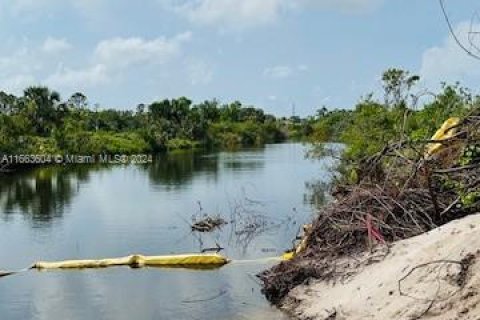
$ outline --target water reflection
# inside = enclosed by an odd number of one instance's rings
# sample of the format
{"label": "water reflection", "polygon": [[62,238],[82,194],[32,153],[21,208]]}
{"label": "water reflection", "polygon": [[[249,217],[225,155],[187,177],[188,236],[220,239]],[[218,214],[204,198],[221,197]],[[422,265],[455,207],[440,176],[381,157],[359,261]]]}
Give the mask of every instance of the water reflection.
{"label": "water reflection", "polygon": [[[134,253],[151,255],[192,252],[218,245],[225,248],[222,252],[235,262],[219,270],[203,271],[115,268],[111,269],[63,272],[27,273],[0,281],[0,314],[6,319],[167,319],[280,319],[282,315],[270,308],[259,291],[254,275],[268,267],[271,259],[290,247],[302,224],[310,220],[312,212],[310,203],[320,203],[322,197],[304,199],[305,182],[324,174],[319,163],[304,159],[305,148],[297,144],[269,145],[265,150],[215,153],[182,153],[159,157],[153,165],[98,167],[87,166],[42,168],[30,172],[0,177],[0,215],[9,223],[0,223],[0,232],[8,241],[0,242],[0,269],[19,269],[39,260],[53,260],[116,257]],[[191,234],[189,223],[194,214],[220,214],[229,224],[210,234]],[[187,301],[207,299],[224,292],[212,301],[193,303]],[[36,227],[49,226],[40,230]]]}
{"label": "water reflection", "polygon": [[141,166],[148,174],[151,184],[164,187],[168,189],[177,189],[191,181],[195,175],[204,174],[215,177],[218,171],[218,158],[212,157],[204,158],[202,152],[188,151],[184,151],[166,155],[158,155],[152,164]]}
{"label": "water reflection", "polygon": [[304,203],[311,206],[317,210],[324,206],[327,202],[331,200],[330,191],[330,183],[322,180],[314,180],[305,183],[306,191],[304,195]]}
{"label": "water reflection", "polygon": [[264,168],[265,164],[265,159],[257,155],[262,149],[256,150],[249,151],[242,151],[230,153],[207,153],[199,151],[183,151],[165,155],[158,155],[152,164],[141,166],[148,174],[150,181],[153,185],[160,186],[168,190],[176,190],[180,189],[198,176],[203,176],[217,180],[219,171],[225,170],[234,172],[245,171],[252,171]]}
{"label": "water reflection", "polygon": [[[88,182],[92,173],[98,171],[112,170],[115,166],[78,165],[80,166],[51,166],[9,175],[0,175],[0,208],[4,213],[3,218],[8,220],[12,213],[19,212],[28,217],[36,227],[48,225],[51,220],[62,217],[65,210],[71,203],[74,196],[78,194],[80,184]],[[223,170],[239,171],[244,170],[256,170],[264,167],[264,160],[257,158],[252,159],[245,156],[244,151],[227,155],[221,153],[208,155],[204,153],[191,151],[192,152],[180,152],[167,155],[158,155],[152,164],[137,166],[147,173],[150,184],[161,187],[166,190],[174,191],[186,187],[196,176],[205,176],[216,180],[221,166]]]}
{"label": "water reflection", "polygon": [[263,160],[251,160],[249,159],[245,160],[242,159],[238,160],[233,160],[225,161],[223,166],[227,169],[231,169],[235,171],[244,170],[255,170],[260,169],[264,167],[265,163]]}
{"label": "water reflection", "polygon": [[73,198],[79,191],[79,184],[88,182],[90,173],[96,169],[93,167],[66,167],[58,166],[56,167],[45,167],[32,171],[19,173],[14,175],[5,175],[1,176],[0,185],[0,207],[4,213],[4,218],[8,219],[11,214],[19,212],[25,216],[36,226],[46,226],[54,219],[61,218],[65,210],[71,203]]}

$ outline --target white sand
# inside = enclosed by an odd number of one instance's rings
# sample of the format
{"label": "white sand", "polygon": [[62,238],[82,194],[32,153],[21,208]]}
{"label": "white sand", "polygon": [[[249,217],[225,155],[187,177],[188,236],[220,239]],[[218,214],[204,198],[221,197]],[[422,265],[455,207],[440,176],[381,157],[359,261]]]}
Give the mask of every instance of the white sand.
{"label": "white sand", "polygon": [[423,319],[480,319],[480,258],[479,254],[469,270],[463,289],[452,280],[459,274],[460,266],[455,264],[434,264],[418,269],[402,283],[402,290],[415,298],[400,295],[398,281],[417,265],[436,260],[460,260],[470,253],[476,254],[480,247],[480,213],[450,223],[423,235],[396,243],[384,261],[370,265],[344,283],[331,284],[323,282],[314,282],[309,285],[298,287],[291,291],[283,307],[300,319],[383,319],[416,319],[427,310],[433,299],[436,299],[429,311],[420,318]]}

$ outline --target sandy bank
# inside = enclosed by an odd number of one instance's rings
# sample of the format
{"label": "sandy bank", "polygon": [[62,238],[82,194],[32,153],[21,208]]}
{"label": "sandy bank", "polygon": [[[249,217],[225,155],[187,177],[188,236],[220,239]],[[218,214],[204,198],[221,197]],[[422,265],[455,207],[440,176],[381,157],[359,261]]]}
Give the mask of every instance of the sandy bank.
{"label": "sandy bank", "polygon": [[[283,302],[282,307],[300,319],[330,319],[462,319],[480,319],[480,245],[480,213],[450,223],[419,236],[395,243],[384,260],[367,266],[357,274],[342,282],[332,283],[321,281],[313,281],[307,285],[301,285],[290,292]],[[465,271],[463,265],[458,263],[470,254],[476,255]],[[414,269],[421,264],[427,265]],[[430,263],[441,259],[441,262]],[[404,281],[398,282],[407,275]]]}

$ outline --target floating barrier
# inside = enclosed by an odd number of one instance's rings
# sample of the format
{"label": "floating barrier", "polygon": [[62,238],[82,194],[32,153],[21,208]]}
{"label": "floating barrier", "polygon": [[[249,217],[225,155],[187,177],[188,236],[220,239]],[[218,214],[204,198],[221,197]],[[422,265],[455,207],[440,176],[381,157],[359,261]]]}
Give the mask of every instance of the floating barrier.
{"label": "floating barrier", "polygon": [[[92,269],[105,268],[119,266],[128,266],[133,268],[152,267],[184,268],[189,269],[217,269],[233,261],[217,253],[212,254],[204,253],[192,254],[167,255],[157,256],[132,255],[118,258],[85,260],[69,260],[49,262],[47,261],[41,261],[34,263],[31,267],[16,271],[0,271],[0,277],[8,276],[28,271],[33,269],[40,270]],[[304,236],[300,238],[300,243],[292,250],[286,252],[279,257],[265,258],[250,260],[236,260],[235,263],[247,263],[269,261],[286,261],[291,260],[298,254],[306,249],[307,235],[312,225],[304,225]]]}
{"label": "floating barrier", "polygon": [[116,266],[129,266],[134,268],[149,267],[178,267],[195,269],[207,267],[216,268],[222,267],[230,262],[230,260],[223,256],[218,254],[184,254],[180,255],[149,256],[137,255],[132,255],[125,257],[108,259],[92,260],[70,260],[54,262],[38,262],[33,265],[32,269],[44,270],[59,269],[76,269],[99,268],[104,268]]}
{"label": "floating barrier", "polygon": [[[69,270],[92,269],[97,269],[122,266],[128,266],[132,268],[154,267],[194,269],[196,270],[207,269],[218,269],[232,262],[230,259],[218,254],[184,254],[180,255],[150,256],[134,255],[118,258],[91,260],[68,260],[51,262],[43,261],[36,262],[30,267],[21,270],[11,271],[0,271],[0,278],[9,276],[29,271],[35,269],[40,271],[57,270]],[[236,264],[273,261],[284,261],[291,260],[296,256],[296,251],[289,251],[278,257],[264,258],[252,260],[237,260],[233,261]]]}
{"label": "floating barrier", "polygon": [[299,238],[301,240],[297,246],[292,250],[285,252],[281,257],[282,260],[286,261],[291,260],[297,255],[306,250],[307,246],[308,235],[312,229],[312,225],[311,224],[307,224],[303,226],[303,236]]}
{"label": "floating barrier", "polygon": [[282,260],[287,261],[291,260],[295,257],[296,253],[295,251],[288,251],[284,253],[281,257]]}

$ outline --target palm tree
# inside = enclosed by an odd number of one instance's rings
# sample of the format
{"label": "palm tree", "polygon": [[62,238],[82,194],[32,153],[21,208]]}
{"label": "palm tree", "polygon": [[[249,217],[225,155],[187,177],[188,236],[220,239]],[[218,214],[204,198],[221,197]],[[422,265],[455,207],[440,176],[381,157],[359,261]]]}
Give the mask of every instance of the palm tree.
{"label": "palm tree", "polygon": [[32,86],[24,90],[24,98],[28,104],[32,104],[33,105],[31,117],[34,122],[35,130],[39,135],[47,135],[51,130],[54,125],[58,123],[58,118],[60,115],[57,109],[60,101],[61,101],[60,94],[55,91],[51,91],[48,87],[38,86]]}

